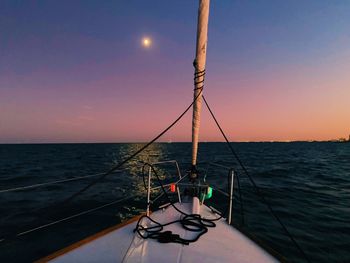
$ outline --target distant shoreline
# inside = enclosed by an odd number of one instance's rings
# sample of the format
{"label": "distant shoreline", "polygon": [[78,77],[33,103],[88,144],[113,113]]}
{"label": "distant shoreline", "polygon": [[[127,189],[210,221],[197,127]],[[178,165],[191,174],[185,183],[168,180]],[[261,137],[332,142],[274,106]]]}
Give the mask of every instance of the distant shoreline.
{"label": "distant shoreline", "polygon": [[[15,142],[5,143],[0,143],[0,145],[50,145],[67,144],[65,145],[74,144],[142,144],[149,143],[146,141],[144,142],[21,142],[13,143]],[[297,140],[295,141],[231,141],[231,143],[346,143],[350,141],[328,140],[321,141],[315,140]],[[180,143],[192,143],[189,141],[169,142],[163,141],[159,141],[161,142],[154,142],[157,143],[165,144]],[[226,143],[223,141],[212,141],[208,142],[199,142],[200,144],[205,143]]]}

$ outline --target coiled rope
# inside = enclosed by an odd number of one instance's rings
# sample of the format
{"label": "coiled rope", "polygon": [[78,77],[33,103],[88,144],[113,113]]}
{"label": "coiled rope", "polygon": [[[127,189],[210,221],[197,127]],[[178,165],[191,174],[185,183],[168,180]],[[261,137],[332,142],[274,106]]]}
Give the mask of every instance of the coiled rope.
{"label": "coiled rope", "polygon": [[[156,170],[153,165],[147,163],[146,165],[150,167],[155,175],[158,182],[163,192],[171,206],[183,216],[179,218],[181,219],[171,221],[167,223],[162,224],[156,221],[150,217],[146,215],[140,217],[134,230],[141,238],[146,239],[155,239],[162,243],[179,243],[185,245],[195,242],[203,235],[208,232],[208,228],[214,227],[216,226],[215,222],[221,219],[224,215],[220,215],[219,217],[211,219],[205,218],[198,214],[190,214],[186,213],[181,210],[172,202],[163,185]],[[186,239],[181,237],[177,234],[175,234],[170,231],[163,231],[164,227],[175,223],[179,223],[185,230],[198,233],[193,239]],[[154,223],[156,225],[149,227],[145,227],[140,223],[145,219],[146,219]]]}
{"label": "coiled rope", "polygon": [[[120,168],[138,155],[151,145],[161,137],[167,132],[182,119],[185,114],[189,111],[195,102],[202,94],[203,88],[203,84],[199,89],[199,93],[195,96],[191,103],[172,123],[160,133],[145,145],[125,159],[111,168],[106,172],[99,174],[99,177],[80,190],[78,191],[62,202],[47,206],[42,209],[50,209],[54,208],[58,210],[62,207],[67,203],[71,201],[84,192],[101,181],[107,176],[111,174]],[[199,73],[201,77],[205,75],[205,69]],[[194,81],[195,83],[198,77],[198,73],[195,73]],[[39,226],[31,229],[37,228],[41,229],[43,227]],[[0,239],[0,242],[6,240],[4,239]],[[17,234],[14,236],[16,237],[19,235]],[[26,232],[30,233],[27,230]],[[57,220],[61,222],[63,221]],[[53,224],[48,224],[51,225]]]}
{"label": "coiled rope", "polygon": [[[268,208],[271,213],[279,223],[287,235],[303,256],[307,262],[310,262],[306,254],[293,237],[262,194],[260,189],[256,184],[230,143],[226,135],[218,122],[207,101],[204,96],[202,96],[206,106],[227,144],[232,154],[235,158],[252,184],[256,192],[263,202]],[[137,151],[132,154],[127,158],[104,173],[100,174],[98,178],[65,200],[63,204],[72,200],[96,184],[131,160],[147,148],[162,136],[176,124],[188,111],[199,97],[201,97],[204,85],[201,86],[194,89],[199,91],[198,93],[194,98],[192,102],[177,119],[153,139]],[[198,231],[199,235],[193,240],[182,240],[175,236],[170,233],[170,238],[176,240],[172,242],[184,242],[184,244],[191,242],[195,242],[202,235],[207,232],[207,227],[212,227],[216,224],[212,221],[219,220],[222,216],[213,220],[200,218],[200,215],[187,214],[180,210],[171,202],[169,203],[179,212],[186,217],[175,222],[180,222],[185,220],[181,223],[185,229],[190,225],[195,225],[194,231]],[[161,230],[163,229],[161,225],[155,226],[156,230],[149,230],[153,228],[144,229],[138,222],[138,228],[135,229],[142,238],[150,238],[154,237],[161,240],[169,240],[169,233],[165,234],[160,234]],[[94,211],[100,208],[94,208],[84,212],[65,218],[53,222],[48,224],[25,231],[16,235],[16,237],[59,223],[84,214]],[[205,70],[201,71],[197,71],[197,67],[194,79],[195,86],[204,82]],[[151,166],[155,173],[163,191],[167,198],[170,200],[153,167]],[[148,236],[143,236],[138,232],[142,230],[151,231]],[[117,202],[116,201],[101,207],[102,208],[106,206],[111,205]],[[202,81],[198,81],[199,77],[203,77]],[[2,192],[10,191],[12,189],[6,189]],[[212,223],[202,223],[207,221]],[[169,224],[176,223],[174,222],[176,221],[168,223]],[[139,221],[140,222],[143,217],[141,217]],[[4,240],[0,238],[0,242]]]}

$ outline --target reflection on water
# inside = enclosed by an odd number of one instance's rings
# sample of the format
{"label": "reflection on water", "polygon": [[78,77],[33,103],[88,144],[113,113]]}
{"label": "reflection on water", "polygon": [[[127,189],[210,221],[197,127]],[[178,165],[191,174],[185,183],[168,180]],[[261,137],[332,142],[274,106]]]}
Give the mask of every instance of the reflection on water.
{"label": "reflection on water", "polygon": [[[306,251],[312,262],[350,262],[350,254],[348,247],[350,240],[350,215],[349,211],[350,183],[349,173],[350,169],[350,144],[322,143],[233,143],[234,147],[254,179],[281,219]],[[5,246],[0,246],[0,262],[28,262],[50,253],[146,210],[146,194],[140,174],[142,165],[140,161],[151,163],[166,160],[177,160],[184,174],[191,164],[191,145],[186,143],[173,143],[169,144],[155,143],[125,166],[123,170],[110,175],[70,203],[63,209],[58,210],[46,209],[37,213],[32,211],[64,200],[97,178],[92,178],[29,191],[18,192],[0,196],[0,233],[3,235],[25,230],[31,226],[35,226],[110,202],[134,194],[138,195],[124,202],[36,233],[31,234]],[[104,172],[142,147],[145,144],[84,144],[28,145],[0,145],[0,177],[2,189],[51,181]],[[292,262],[302,262],[300,256],[256,194],[242,171],[238,169],[241,181],[247,230],[266,242]],[[229,163],[237,168],[224,143],[202,143],[199,147],[199,162],[211,161],[215,158],[223,164]],[[227,185],[227,170],[210,168],[207,179],[210,183],[224,190]],[[164,183],[178,175],[173,164],[157,165],[157,169]],[[227,205],[227,198],[222,198],[215,191],[211,201],[223,206]],[[234,202],[233,220],[239,220],[239,204]],[[170,171],[165,179],[165,171]],[[205,170],[206,166],[198,168]]]}
{"label": "reflection on water", "polygon": [[[162,161],[167,157],[167,150],[166,145],[162,144],[152,144],[141,153],[126,164],[126,169],[127,175],[130,179],[129,183],[131,183],[133,188],[132,194],[137,194],[145,196],[145,188],[142,180],[140,180],[140,176],[142,176],[142,168],[145,163],[149,163],[150,164]],[[124,144],[119,148],[118,157],[112,161],[116,164],[123,160],[124,160],[142,148],[146,144],[134,143],[129,144]],[[162,180],[165,178],[166,170],[161,168],[157,167],[157,172]],[[155,183],[155,180],[152,180],[152,187]],[[147,175],[148,168],[145,174]]]}
{"label": "reflection on water", "polygon": [[[140,164],[145,163],[151,163],[158,162],[165,159],[167,154],[166,153],[166,149],[165,145],[161,144],[152,144],[141,153],[133,159],[127,164],[130,174],[135,175],[140,172],[139,171],[137,167],[140,167]],[[114,161],[117,163],[127,158],[137,151],[141,149],[144,145],[145,144],[139,144],[134,143],[130,144],[123,144],[119,149],[118,159]]]}

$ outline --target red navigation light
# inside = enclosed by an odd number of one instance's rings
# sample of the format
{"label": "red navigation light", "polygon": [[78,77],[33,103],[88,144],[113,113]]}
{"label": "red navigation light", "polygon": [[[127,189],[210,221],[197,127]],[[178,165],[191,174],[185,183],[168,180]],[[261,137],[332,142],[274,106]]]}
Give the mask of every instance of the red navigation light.
{"label": "red navigation light", "polygon": [[176,186],[173,182],[171,185],[170,183],[170,190],[171,192],[175,192],[176,190]]}

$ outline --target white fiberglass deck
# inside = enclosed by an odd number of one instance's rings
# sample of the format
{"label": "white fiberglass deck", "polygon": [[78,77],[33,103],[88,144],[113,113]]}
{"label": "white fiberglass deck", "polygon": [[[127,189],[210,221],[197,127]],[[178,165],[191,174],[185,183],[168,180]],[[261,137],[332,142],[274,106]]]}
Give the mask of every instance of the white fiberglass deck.
{"label": "white fiberglass deck", "polygon": [[[250,263],[257,262],[261,263],[268,262],[279,262],[277,260],[240,232],[227,224],[225,220],[216,221],[216,228],[209,228],[207,233],[202,236],[198,241],[189,245],[184,245],[173,243],[162,244],[152,239],[142,239],[132,232],[136,225],[136,221],[102,236],[53,259],[49,262],[71,263],[82,262],[128,262],[126,263],[139,262],[145,263],[152,262],[243,262]],[[151,217],[161,223],[166,223],[180,218],[180,215],[173,207],[169,206],[168,208],[153,213]],[[193,233],[187,231],[177,224],[174,224],[164,228],[185,238],[191,238]],[[201,216],[207,218],[214,218],[218,216],[213,214],[209,208],[203,205],[201,208]],[[176,206],[186,213],[191,213],[192,204],[188,203],[181,204],[177,203]]]}

